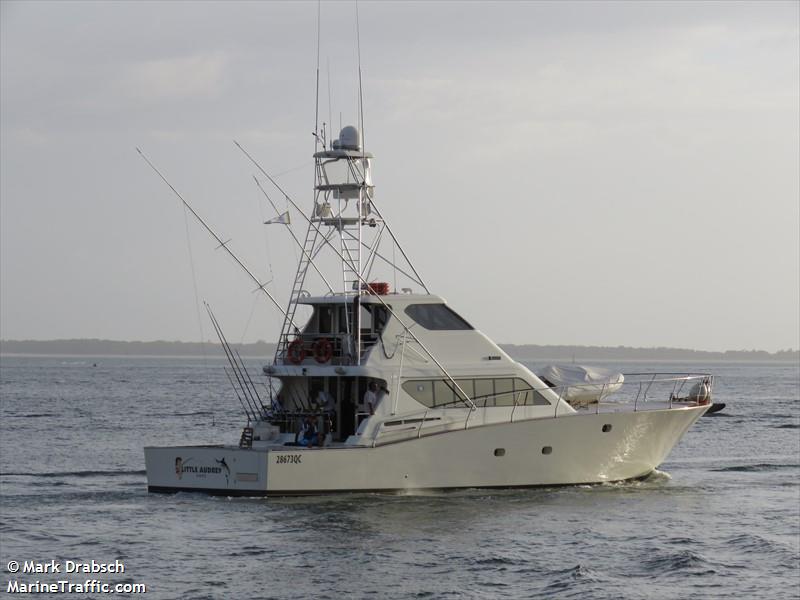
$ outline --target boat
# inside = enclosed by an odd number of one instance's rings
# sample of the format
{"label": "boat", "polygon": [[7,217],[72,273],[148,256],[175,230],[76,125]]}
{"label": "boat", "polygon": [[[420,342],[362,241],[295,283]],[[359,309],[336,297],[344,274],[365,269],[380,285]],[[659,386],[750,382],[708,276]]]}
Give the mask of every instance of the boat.
{"label": "boat", "polygon": [[[324,129],[316,136],[314,202],[305,212],[282,190],[305,225],[305,238],[295,236],[300,255],[290,296],[281,309],[283,323],[274,356],[255,380],[227,343],[212,313],[211,317],[230,362],[229,374],[247,419],[237,441],[228,444],[146,447],[144,451],[149,492],[193,491],[226,496],[272,496],[469,488],[500,488],[602,483],[642,478],[655,471],[693,423],[709,409],[714,376],[707,373],[638,373],[603,381],[546,381],[509,355],[464,317],[444,298],[432,292],[407,255],[378,205],[372,175],[374,156],[365,150],[357,126],[342,127],[336,140],[327,141]],[[295,212],[268,221],[289,228]],[[252,156],[241,148],[266,177],[281,189]]]}
{"label": "boat", "polygon": [[715,415],[721,411],[726,407],[726,403],[712,403],[712,404],[707,411],[704,416],[710,416]]}

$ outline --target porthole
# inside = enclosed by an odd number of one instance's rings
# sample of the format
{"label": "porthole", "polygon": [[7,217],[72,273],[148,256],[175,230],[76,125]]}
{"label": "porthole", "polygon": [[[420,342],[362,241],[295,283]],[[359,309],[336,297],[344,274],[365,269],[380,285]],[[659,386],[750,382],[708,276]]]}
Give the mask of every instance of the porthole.
{"label": "porthole", "polygon": [[604,424],[602,428],[602,432],[607,433],[605,432],[610,432],[612,429],[612,425],[610,424]]}
{"label": "porthole", "polygon": [[550,446],[544,446],[542,449],[542,454],[544,455],[548,455],[552,453],[552,447]]}
{"label": "porthole", "polygon": [[494,451],[494,456],[496,457],[500,457],[505,456],[505,449],[503,448],[496,448]]}

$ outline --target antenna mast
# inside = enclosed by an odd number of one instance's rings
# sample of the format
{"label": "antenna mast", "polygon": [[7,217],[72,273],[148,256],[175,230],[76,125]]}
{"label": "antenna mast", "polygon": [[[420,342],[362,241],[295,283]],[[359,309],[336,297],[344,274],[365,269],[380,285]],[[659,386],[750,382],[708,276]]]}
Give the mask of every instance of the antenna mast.
{"label": "antenna mast", "polygon": [[[308,225],[304,239],[299,236],[295,240],[301,252],[275,356],[275,364],[298,364],[296,356],[290,356],[290,345],[305,355],[317,341],[318,334],[304,334],[295,325],[294,318],[298,305],[317,302],[302,300],[310,295],[305,288],[309,267],[321,277],[331,295],[339,296],[339,330],[335,333],[336,352],[343,364],[360,364],[363,347],[360,322],[362,294],[374,293],[372,280],[377,258],[404,275],[415,285],[427,289],[373,202],[372,156],[364,147],[364,117],[359,8],[356,2],[356,28],[358,63],[358,126],[341,126],[338,137],[326,131],[321,135],[319,129],[319,81],[321,30],[321,9],[318,1],[317,14],[317,44],[316,69],[314,203],[311,212],[303,212],[281,187],[238,142],[234,142],[269,181],[304,218]],[[317,263],[323,250],[331,251],[340,266],[341,289],[335,292],[325,279]],[[380,252],[380,243],[385,232],[396,245],[404,261],[402,267]],[[388,284],[383,283],[376,288],[387,294]],[[330,72],[328,78],[329,114],[332,109],[330,105]]]}
{"label": "antenna mast", "polygon": [[317,13],[317,44],[316,67],[315,115],[315,127],[314,131],[315,143],[315,153],[318,149],[319,143],[319,94],[320,52],[321,11],[321,0],[318,0]]}

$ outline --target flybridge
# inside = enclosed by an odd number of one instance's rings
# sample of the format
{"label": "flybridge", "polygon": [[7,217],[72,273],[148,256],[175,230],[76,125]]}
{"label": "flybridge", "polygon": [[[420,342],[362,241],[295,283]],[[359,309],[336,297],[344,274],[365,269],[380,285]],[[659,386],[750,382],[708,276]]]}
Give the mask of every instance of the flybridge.
{"label": "flybridge", "polygon": [[[354,125],[341,128],[339,136],[328,145],[325,132],[315,136],[321,149],[314,153],[315,166],[314,202],[310,214],[303,217],[308,222],[304,241],[297,240],[301,252],[275,356],[275,363],[285,360],[290,345],[299,332],[294,323],[298,305],[308,303],[303,300],[308,295],[309,275],[313,273],[320,278],[331,294],[352,298],[354,303],[351,310],[343,312],[339,332],[351,338],[358,364],[362,350],[361,329],[358,324],[362,294],[384,295],[390,292],[389,283],[375,281],[376,273],[381,272],[396,281],[398,276],[408,282],[404,290],[421,289],[428,293],[426,285],[408,258],[391,229],[376,205],[372,172],[373,154],[364,151],[361,132]],[[320,264],[322,255],[331,253],[338,266],[337,273],[326,277]],[[391,253],[381,248],[382,242],[391,247]],[[296,344],[294,357],[298,357]]]}

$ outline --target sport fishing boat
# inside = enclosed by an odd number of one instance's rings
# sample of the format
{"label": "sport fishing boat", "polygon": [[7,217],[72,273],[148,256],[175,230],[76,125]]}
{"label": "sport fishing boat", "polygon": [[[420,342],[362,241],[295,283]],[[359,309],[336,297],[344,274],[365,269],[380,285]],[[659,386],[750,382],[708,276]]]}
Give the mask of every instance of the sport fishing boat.
{"label": "sport fishing boat", "polygon": [[[429,288],[407,256],[377,205],[372,177],[373,155],[365,151],[358,128],[345,126],[335,141],[326,142],[324,128],[316,139],[314,203],[306,213],[284,193],[305,224],[305,239],[294,235],[287,212],[270,221],[285,225],[301,252],[290,297],[282,308],[283,324],[274,359],[263,368],[264,382],[256,383],[225,339],[215,319],[211,317],[230,362],[230,377],[248,420],[237,444],[144,448],[148,486],[150,492],[196,491],[229,496],[317,494],[324,493],[589,484],[642,478],[656,469],[687,430],[709,408],[713,378],[705,373],[604,375],[551,369],[546,381],[515,360]],[[242,149],[267,178],[283,192],[248,153]],[[559,373],[572,375],[558,382]]]}

